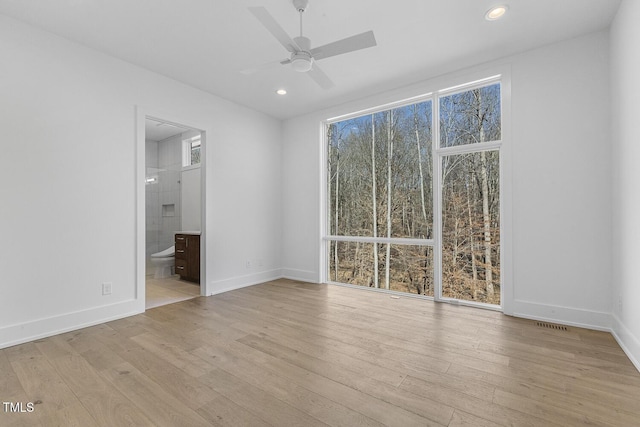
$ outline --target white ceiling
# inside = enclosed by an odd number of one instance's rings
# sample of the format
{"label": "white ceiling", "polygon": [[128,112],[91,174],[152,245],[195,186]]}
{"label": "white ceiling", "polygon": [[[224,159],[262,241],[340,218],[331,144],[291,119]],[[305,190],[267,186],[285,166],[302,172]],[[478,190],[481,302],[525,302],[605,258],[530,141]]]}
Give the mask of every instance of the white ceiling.
{"label": "white ceiling", "polygon": [[[243,75],[240,70],[288,57],[288,53],[246,8],[250,6],[264,6],[292,37],[298,35],[298,14],[288,0],[0,0],[1,13],[211,93],[264,112],[277,118],[288,118],[419,81],[450,71],[566,39],[607,28],[619,5],[619,0],[313,0],[304,16],[304,34],[310,38],[314,47],[369,30],[374,30],[378,46],[368,49],[322,60],[318,62],[336,86],[329,90],[323,90],[307,76],[280,65],[251,75]],[[492,6],[500,3],[509,5],[509,13],[501,21],[489,22],[484,19],[485,12]],[[275,89],[285,87],[289,93],[283,97],[275,95]]]}
{"label": "white ceiling", "polygon": [[145,139],[155,141],[162,141],[173,136],[186,132],[191,129],[179,126],[161,121],[152,120],[147,118],[145,121]]}

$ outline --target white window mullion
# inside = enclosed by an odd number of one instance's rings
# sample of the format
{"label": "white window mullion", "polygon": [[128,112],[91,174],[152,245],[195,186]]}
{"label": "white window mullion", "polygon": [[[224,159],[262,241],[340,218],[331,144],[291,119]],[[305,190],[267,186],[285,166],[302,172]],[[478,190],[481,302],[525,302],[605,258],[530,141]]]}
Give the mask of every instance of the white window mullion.
{"label": "white window mullion", "polygon": [[439,98],[435,96],[432,102],[432,138],[433,186],[432,192],[433,200],[433,236],[435,242],[433,252],[433,259],[434,269],[433,273],[434,287],[434,299],[441,302],[442,296],[442,234],[441,230],[442,218],[441,206],[442,196],[442,184],[441,157],[439,148],[440,144],[439,103]]}
{"label": "white window mullion", "polygon": [[394,238],[378,237],[378,238],[362,236],[350,236],[334,235],[324,236],[322,240],[329,241],[357,242],[364,243],[393,244],[404,245],[434,246],[435,242],[434,239],[425,239],[403,238]]}
{"label": "white window mullion", "polygon": [[328,226],[329,218],[329,208],[330,204],[327,200],[327,187],[330,185],[329,180],[330,171],[328,171],[329,147],[330,142],[327,137],[327,128],[330,124],[326,122],[321,124],[320,135],[320,139],[322,142],[320,149],[320,163],[321,179],[319,192],[320,200],[321,219],[320,224],[320,262],[319,283],[327,283],[329,278],[328,272],[329,264],[328,253],[330,242],[324,238],[330,230]]}
{"label": "white window mullion", "polygon": [[436,151],[441,157],[444,157],[454,155],[473,153],[477,152],[486,151],[496,150],[500,149],[502,145],[502,140],[496,141],[482,142],[478,143],[461,145],[443,148],[437,148]]}
{"label": "white window mullion", "polygon": [[502,81],[502,74],[497,74],[497,75],[458,85],[439,90],[437,92],[438,97],[448,96],[454,94],[476,89],[484,87],[493,83],[498,83]]}

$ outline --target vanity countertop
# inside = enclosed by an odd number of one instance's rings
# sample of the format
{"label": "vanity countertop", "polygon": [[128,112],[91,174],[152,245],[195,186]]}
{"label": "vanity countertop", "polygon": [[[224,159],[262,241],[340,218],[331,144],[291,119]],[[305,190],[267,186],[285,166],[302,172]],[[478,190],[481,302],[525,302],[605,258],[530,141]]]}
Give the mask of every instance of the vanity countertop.
{"label": "vanity countertop", "polygon": [[195,235],[201,235],[201,231],[179,231],[174,234],[178,234]]}

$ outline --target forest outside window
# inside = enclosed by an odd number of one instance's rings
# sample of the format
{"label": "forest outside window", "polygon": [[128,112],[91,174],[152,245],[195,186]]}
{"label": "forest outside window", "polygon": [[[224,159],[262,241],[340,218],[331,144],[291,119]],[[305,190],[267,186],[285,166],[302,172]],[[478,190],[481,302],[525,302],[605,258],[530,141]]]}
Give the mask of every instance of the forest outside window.
{"label": "forest outside window", "polygon": [[349,284],[435,297],[439,299],[455,299],[500,306],[500,147],[502,135],[500,78],[490,81],[424,97],[420,102],[331,122],[326,125],[327,160],[325,249],[327,278],[329,282]]}
{"label": "forest outside window", "polygon": [[[443,297],[499,305],[501,292],[500,267],[500,146],[494,144],[502,138],[500,83],[468,90],[440,98],[440,148],[456,147],[448,150],[441,150],[440,161],[441,177],[441,280]],[[474,148],[464,146],[468,144],[475,144]]]}
{"label": "forest outside window", "polygon": [[405,292],[433,294],[433,257],[429,246],[433,240],[432,175],[432,100],[422,102],[329,124],[327,128],[329,181],[327,189],[328,229],[331,236],[357,236],[369,238],[371,241],[345,240],[329,240],[329,280]]}

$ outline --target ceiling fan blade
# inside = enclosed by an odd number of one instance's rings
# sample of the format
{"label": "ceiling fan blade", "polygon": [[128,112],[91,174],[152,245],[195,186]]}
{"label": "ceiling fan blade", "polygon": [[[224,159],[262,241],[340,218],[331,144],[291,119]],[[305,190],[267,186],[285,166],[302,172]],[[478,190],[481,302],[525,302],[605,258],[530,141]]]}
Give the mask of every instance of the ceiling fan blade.
{"label": "ceiling fan blade", "polygon": [[346,53],[375,46],[376,46],[376,41],[372,30],[356,35],[331,43],[311,49],[310,53],[315,60],[318,60]]}
{"label": "ceiling fan blade", "polygon": [[246,75],[250,75],[260,71],[266,69],[272,68],[278,65],[285,64],[290,62],[290,59],[285,59],[283,60],[271,61],[257,66],[241,70],[240,73]]}
{"label": "ceiling fan blade", "polygon": [[249,10],[262,24],[289,52],[295,52],[300,50],[296,43],[289,36],[268,11],[263,7],[248,7]]}
{"label": "ceiling fan blade", "polygon": [[332,89],[335,85],[327,75],[319,68],[317,64],[313,64],[312,69],[305,74],[309,75],[322,89]]}

